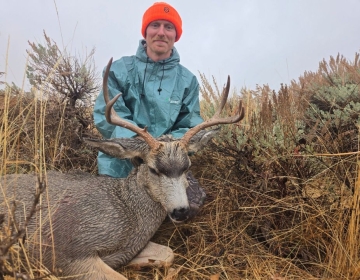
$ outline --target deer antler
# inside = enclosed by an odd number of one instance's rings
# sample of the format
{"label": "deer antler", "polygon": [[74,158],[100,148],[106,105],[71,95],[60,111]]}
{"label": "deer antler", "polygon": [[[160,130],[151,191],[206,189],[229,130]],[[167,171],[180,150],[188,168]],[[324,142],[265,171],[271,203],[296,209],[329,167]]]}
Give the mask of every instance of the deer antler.
{"label": "deer antler", "polygon": [[221,101],[217,110],[213,116],[208,120],[202,123],[201,123],[187,131],[183,136],[180,141],[185,145],[187,145],[192,137],[198,132],[208,127],[209,127],[220,124],[229,124],[238,122],[244,118],[244,109],[242,105],[242,100],[240,100],[238,107],[237,107],[235,115],[231,117],[219,118],[220,114],[224,107],[226,103],[228,97],[230,86],[230,76],[228,76],[226,87],[224,89],[222,94]]}
{"label": "deer antler", "polygon": [[160,143],[147,131],[147,127],[143,128],[143,129],[119,117],[113,108],[113,105],[122,94],[122,93],[117,94],[112,100],[110,100],[108,90],[108,78],[111,65],[113,59],[111,58],[106,68],[103,79],[103,92],[106,105],[105,112],[105,116],[108,123],[122,127],[130,130],[134,132],[145,140],[145,142],[149,145],[151,149],[156,150],[159,148]]}

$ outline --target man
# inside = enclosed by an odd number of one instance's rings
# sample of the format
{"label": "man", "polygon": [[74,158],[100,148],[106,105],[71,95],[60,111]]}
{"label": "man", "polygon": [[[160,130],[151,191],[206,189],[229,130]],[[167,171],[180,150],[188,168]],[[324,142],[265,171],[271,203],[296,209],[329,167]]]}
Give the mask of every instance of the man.
{"label": "man", "polygon": [[[177,11],[170,5],[164,2],[156,2],[146,10],[143,16],[141,31],[144,39],[140,40],[136,55],[123,57],[113,63],[110,69],[108,84],[110,99],[121,91],[122,95],[113,107],[120,117],[130,121],[140,127],[147,127],[150,134],[155,137],[170,133],[176,138],[181,138],[188,129],[195,126],[203,121],[200,116],[199,95],[199,85],[195,76],[187,69],[180,64],[180,57],[174,45],[180,38],[182,34],[182,21]],[[105,108],[105,103],[102,91],[96,101],[94,109],[94,119],[96,127],[105,138],[116,138],[135,137],[135,133],[122,127],[115,126],[108,124],[104,116]],[[129,160],[121,160],[99,152],[98,159],[98,166],[99,174],[123,178],[127,176],[133,167]],[[190,206],[199,207],[205,198],[205,194],[195,179],[189,174],[189,184],[188,193]]]}

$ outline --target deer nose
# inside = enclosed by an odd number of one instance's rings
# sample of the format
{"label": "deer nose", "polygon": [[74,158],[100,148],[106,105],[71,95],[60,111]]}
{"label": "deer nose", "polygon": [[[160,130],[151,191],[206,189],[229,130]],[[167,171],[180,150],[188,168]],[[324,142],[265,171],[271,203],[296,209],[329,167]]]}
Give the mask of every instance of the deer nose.
{"label": "deer nose", "polygon": [[181,222],[187,220],[189,216],[190,208],[188,207],[181,207],[183,208],[178,208],[174,209],[170,215],[171,219],[172,219],[177,222]]}

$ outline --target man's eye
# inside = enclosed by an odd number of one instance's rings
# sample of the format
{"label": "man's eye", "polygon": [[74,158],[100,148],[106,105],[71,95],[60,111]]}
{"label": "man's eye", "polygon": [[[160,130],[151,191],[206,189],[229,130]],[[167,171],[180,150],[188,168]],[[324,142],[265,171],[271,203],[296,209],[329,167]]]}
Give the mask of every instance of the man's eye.
{"label": "man's eye", "polygon": [[168,25],[164,27],[168,30],[173,30],[174,28],[174,26],[170,25]]}

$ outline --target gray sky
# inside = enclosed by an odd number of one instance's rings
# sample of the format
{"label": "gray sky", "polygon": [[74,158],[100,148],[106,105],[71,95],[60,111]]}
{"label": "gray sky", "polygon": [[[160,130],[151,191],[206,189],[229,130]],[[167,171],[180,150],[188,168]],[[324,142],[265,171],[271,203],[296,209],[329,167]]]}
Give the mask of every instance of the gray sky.
{"label": "gray sky", "polygon": [[[360,0],[201,0],[168,0],[178,11],[183,21],[183,33],[181,38],[175,45],[179,52],[182,64],[198,76],[198,72],[204,73],[210,79],[212,74],[221,86],[229,73],[232,79],[232,87],[254,89],[256,85],[268,84],[273,89],[278,89],[281,83],[289,83],[292,79],[296,79],[306,71],[316,71],[319,63],[323,58],[327,59],[340,53],[352,61],[356,52],[360,51]],[[27,41],[44,43],[43,30],[62,47],[81,54],[96,47],[95,60],[97,70],[100,74],[110,57],[117,59],[122,56],[135,54],[141,34],[141,20],[144,12],[155,0],[139,0],[135,1],[113,0],[19,0],[5,1],[0,6],[0,71],[5,71],[7,56],[8,60],[7,82],[14,82],[21,87],[25,70]],[[8,37],[11,43],[8,49]]]}

